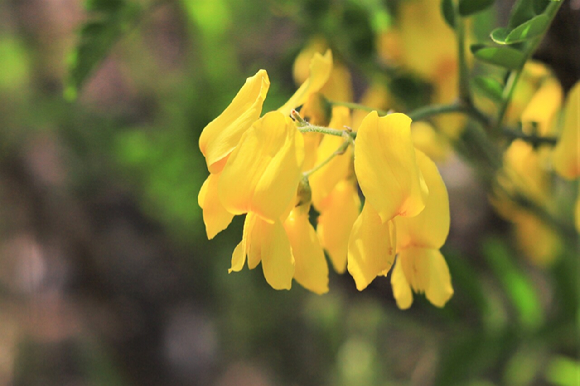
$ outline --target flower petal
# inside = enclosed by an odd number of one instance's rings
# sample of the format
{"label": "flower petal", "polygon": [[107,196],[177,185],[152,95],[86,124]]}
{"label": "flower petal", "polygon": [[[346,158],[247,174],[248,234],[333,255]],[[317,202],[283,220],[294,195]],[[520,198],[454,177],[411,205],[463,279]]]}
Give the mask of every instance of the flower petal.
{"label": "flower petal", "polygon": [[201,134],[199,141],[200,150],[206,158],[208,168],[211,173],[216,173],[222,170],[225,164],[227,157],[235,148],[244,132],[260,117],[262,106],[269,88],[270,84],[266,70],[260,70],[254,77],[247,78],[246,82],[232,101],[230,105],[216,118],[206,126]]}
{"label": "flower petal", "polygon": [[329,78],[333,66],[332,57],[332,52],[328,49],[324,55],[320,55],[319,53],[315,53],[310,63],[310,76],[299,88],[294,94],[283,106],[278,109],[284,116],[289,116],[291,111],[297,107],[305,103],[312,94],[317,92],[322,88]]}
{"label": "flower petal", "polygon": [[294,279],[305,288],[315,293],[320,294],[328,292],[328,266],[315,231],[308,219],[308,211],[301,207],[296,207],[290,214],[283,225],[291,245],[292,251],[295,261],[295,268]]}
{"label": "flower petal", "polygon": [[246,213],[252,211],[266,220],[272,222],[281,216],[295,196],[301,174],[300,172],[304,156],[304,148],[302,136],[291,121],[278,112],[272,112],[267,114],[253,125],[242,137],[239,144],[230,156],[221,176],[219,188],[220,201],[229,212],[236,214]]}
{"label": "flower petal", "polygon": [[317,231],[321,244],[327,251],[336,272],[340,273],[344,273],[346,269],[348,250],[348,243],[351,230],[359,214],[360,206],[360,200],[354,184],[345,179],[337,184],[335,188],[325,200],[320,212],[318,219]]}
{"label": "flower petal", "polygon": [[397,243],[399,248],[404,248],[410,245],[439,249],[444,244],[449,232],[450,223],[449,202],[447,190],[435,163],[419,150],[416,150],[416,157],[417,163],[429,190],[429,195],[426,201],[424,210],[416,216],[412,217],[396,217],[394,220],[397,227]]}
{"label": "flower petal", "polygon": [[408,283],[403,270],[402,265],[399,259],[394,263],[394,265],[391,276],[391,283],[393,291],[393,295],[396,301],[397,305],[401,309],[408,309],[412,304],[413,300],[413,296],[411,288]]}
{"label": "flower petal", "polygon": [[364,206],[361,213],[353,225],[349,241],[348,250],[348,271],[353,277],[355,281],[357,289],[361,291],[365,288],[373,281],[375,277],[390,269],[394,259],[394,248],[391,236],[394,226],[393,221],[387,221],[384,224],[378,214],[367,201]]}
{"label": "flower petal", "polygon": [[228,212],[221,203],[218,196],[218,187],[220,174],[210,174],[201,187],[198,197],[198,203],[203,211],[203,218],[208,239],[212,239],[218,233],[228,227],[232,220],[234,215]]}
{"label": "flower petal", "polygon": [[425,183],[418,169],[410,132],[411,119],[404,114],[396,113],[379,118],[375,111],[368,114],[361,124],[357,136],[355,148],[355,170],[361,189],[369,203],[376,209],[383,223],[397,215],[406,216],[415,216],[423,210],[428,193]]}
{"label": "flower petal", "polygon": [[271,224],[257,218],[256,221],[260,223],[259,228],[261,232],[261,257],[263,272],[267,282],[269,283],[271,287],[278,290],[283,289],[290,289],[295,271],[295,264],[291,249],[290,243],[281,222],[278,220]]}
{"label": "flower petal", "polygon": [[453,290],[449,270],[444,258],[438,249],[414,247],[410,247],[401,251],[398,258],[401,263],[407,281],[413,289],[414,292],[422,293],[424,292],[428,300],[434,305],[438,307],[443,307],[453,294]]}

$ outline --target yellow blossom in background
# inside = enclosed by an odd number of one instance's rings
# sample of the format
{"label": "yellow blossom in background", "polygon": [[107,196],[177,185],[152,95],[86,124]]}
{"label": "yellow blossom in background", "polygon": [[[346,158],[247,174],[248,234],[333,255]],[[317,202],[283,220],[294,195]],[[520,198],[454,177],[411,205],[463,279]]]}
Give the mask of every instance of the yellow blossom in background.
{"label": "yellow blossom in background", "polygon": [[449,204],[447,190],[434,162],[418,149],[416,153],[417,163],[423,175],[429,190],[429,195],[426,201],[424,210],[415,217],[403,217],[399,216],[394,219],[397,230],[397,251],[398,255],[392,275],[391,280],[394,295],[398,306],[403,309],[410,307],[413,301],[412,292],[423,293],[431,303],[442,308],[453,294],[453,289],[448,268],[444,258],[439,250],[444,244],[449,232],[450,223]]}
{"label": "yellow blossom in background", "polygon": [[322,55],[315,53],[310,63],[310,75],[287,102],[277,110],[288,116],[293,109],[305,103],[311,95],[319,91],[326,83],[331,73],[333,66],[332,52],[328,49],[324,55]]}
{"label": "yellow blossom in background", "polygon": [[571,90],[567,98],[565,107],[562,131],[559,139],[553,153],[553,165],[556,172],[565,178],[570,179],[577,179],[580,175],[580,82],[577,82]]}
{"label": "yellow blossom in background", "polygon": [[546,206],[552,204],[549,199],[552,187],[551,182],[551,177],[542,156],[530,144],[520,140],[514,140],[504,154],[504,165],[497,180],[501,187],[492,203],[502,217],[514,224],[514,232],[520,249],[529,260],[538,265],[545,266],[553,262],[561,247],[561,241],[556,232],[537,218],[515,204],[500,189],[504,189],[509,193],[518,192],[539,205]]}
{"label": "yellow blossom in background", "polygon": [[[387,88],[382,84],[374,81],[366,90],[360,101],[361,104],[370,108],[378,110],[386,110],[390,107],[391,101]],[[352,127],[353,131],[357,131],[361,123],[368,114],[368,112],[361,110],[355,110],[352,114]]]}
{"label": "yellow blossom in background", "polygon": [[411,134],[415,148],[420,150],[436,162],[441,161],[445,161],[452,150],[451,144],[449,142],[445,137],[436,132],[432,125],[424,121],[419,121],[411,123]]}

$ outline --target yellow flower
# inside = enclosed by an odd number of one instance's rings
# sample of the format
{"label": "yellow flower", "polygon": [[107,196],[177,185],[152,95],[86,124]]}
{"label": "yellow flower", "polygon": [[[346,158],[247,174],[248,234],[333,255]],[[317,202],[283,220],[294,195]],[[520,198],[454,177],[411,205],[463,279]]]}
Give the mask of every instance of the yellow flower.
{"label": "yellow flower", "polygon": [[394,221],[397,228],[397,244],[398,256],[392,274],[391,281],[395,298],[399,308],[405,309],[411,306],[413,300],[411,288],[416,293],[424,293],[430,302],[439,307],[443,307],[453,294],[450,275],[444,258],[439,251],[443,245],[448,235],[450,223],[448,194],[444,183],[434,163],[423,152],[416,150],[416,156],[418,165],[424,177],[429,190],[429,195],[426,201],[424,210],[415,217],[396,217]]}
{"label": "yellow flower", "polygon": [[231,153],[238,143],[243,134],[260,116],[263,103],[266,97],[270,84],[266,70],[261,70],[255,75],[247,79],[244,85],[237,94],[229,106],[215,119],[205,127],[200,136],[199,143],[200,149],[206,159],[208,168],[211,173],[216,173],[222,170],[227,160],[227,156]]}
{"label": "yellow flower", "polygon": [[283,223],[278,220],[271,223],[265,221],[253,213],[248,213],[244,225],[243,238],[232,254],[232,263],[229,272],[237,272],[242,269],[247,258],[249,268],[253,269],[261,262],[266,281],[275,289],[290,289],[293,278],[306,289],[318,294],[322,294],[328,292],[328,268],[323,251],[316,236],[316,233],[308,220],[308,211],[309,205],[295,207]]}
{"label": "yellow flower", "polygon": [[[347,177],[352,161],[352,148],[349,146],[343,154],[336,156],[329,162],[310,176],[309,181],[312,192],[312,199],[314,206],[318,209],[322,200],[328,196],[338,182]],[[334,153],[340,146],[344,144],[345,139],[341,137],[326,135],[322,140],[316,151],[316,163],[320,163],[324,161]],[[337,106],[332,109],[332,119],[329,126],[338,129],[342,129],[346,126],[350,127],[350,111],[347,107]]]}
{"label": "yellow flower", "polygon": [[242,240],[235,249],[232,255],[232,262],[229,272],[237,272],[242,269],[247,257],[249,269],[254,269],[261,261],[264,276],[272,288],[277,289],[290,289],[295,270],[295,261],[291,250],[291,246],[281,221],[277,220],[272,223],[265,221],[253,213],[248,213],[245,220]]}
{"label": "yellow flower", "polygon": [[281,214],[286,213],[296,193],[301,174],[301,169],[304,158],[304,145],[302,136],[290,118],[274,111],[266,114],[263,118],[254,123],[250,129],[244,133],[238,145],[231,154],[221,174],[218,189],[219,199],[226,210],[232,214],[255,213],[267,222],[274,222],[280,219]]}
{"label": "yellow flower", "polygon": [[406,216],[415,216],[423,210],[428,193],[428,189],[417,166],[410,131],[411,118],[403,114],[395,113],[379,118],[377,112],[371,112],[362,122],[357,134],[355,149],[355,171],[362,191],[367,200],[379,215],[383,223],[397,215]]}
{"label": "yellow flower", "polygon": [[355,171],[361,189],[366,199],[362,212],[354,223],[349,240],[347,264],[349,273],[353,276],[358,290],[363,290],[377,275],[386,275],[394,260],[395,244],[395,226],[392,220],[396,216],[417,216],[424,208],[428,193],[428,188],[418,168],[410,133],[411,119],[403,114],[392,114],[379,118],[377,112],[372,112],[364,119],[359,128],[355,145]]}
{"label": "yellow flower", "polygon": [[346,269],[349,237],[353,225],[359,214],[361,202],[356,187],[352,181],[345,179],[337,184],[329,195],[319,205],[317,209],[321,212],[318,221],[317,232],[322,246],[328,253],[335,270],[339,273],[344,273]]}
{"label": "yellow flower", "polygon": [[294,208],[283,224],[290,243],[295,262],[295,268],[294,279],[305,288],[315,293],[320,294],[328,292],[328,266],[323,251],[316,233],[309,221],[309,213],[310,204],[299,206]]}
{"label": "yellow flower", "polygon": [[580,82],[577,82],[573,87],[568,95],[565,107],[563,127],[561,135],[553,153],[553,165],[556,172],[565,178],[570,179],[574,179],[580,177]]}
{"label": "yellow flower", "polygon": [[361,213],[355,221],[351,231],[348,247],[348,254],[347,265],[348,271],[355,281],[357,289],[361,291],[367,287],[374,279],[377,275],[386,275],[391,267],[395,257],[395,251],[396,231],[393,221],[388,220],[384,223],[367,199],[364,205]]}
{"label": "yellow flower", "polygon": [[218,192],[220,173],[210,174],[201,187],[198,197],[198,204],[203,210],[203,218],[208,239],[212,239],[221,231],[227,228],[233,219],[233,215],[224,208],[219,199]]}

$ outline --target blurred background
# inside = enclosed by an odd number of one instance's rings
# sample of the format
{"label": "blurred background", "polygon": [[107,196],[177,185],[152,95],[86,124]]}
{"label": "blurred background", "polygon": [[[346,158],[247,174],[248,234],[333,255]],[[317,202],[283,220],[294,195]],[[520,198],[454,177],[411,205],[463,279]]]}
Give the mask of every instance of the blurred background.
{"label": "blurred background", "polygon": [[[450,268],[455,294],[445,308],[439,310],[417,295],[410,311],[398,310],[387,278],[378,279],[360,294],[350,276],[330,273],[330,293],[318,297],[295,284],[291,291],[274,291],[267,285],[260,269],[228,275],[231,253],[241,237],[242,219],[208,242],[196,196],[208,173],[197,143],[201,130],[226,107],[248,76],[265,67],[273,83],[263,111],[278,108],[295,90],[291,69],[298,54],[313,37],[322,37],[351,72],[356,100],[368,89],[369,80],[389,74],[377,58],[380,32],[390,24],[397,1],[363,0],[254,0],[110,1],[111,7],[135,5],[139,16],[125,19],[121,10],[86,12],[95,1],[67,0],[0,0],[0,385],[52,386],[117,385],[215,385],[219,386],[322,385],[568,385],[580,385],[578,241],[559,249],[547,264],[538,264],[517,245],[511,226],[492,212],[484,185],[457,156],[440,165],[450,193],[452,226],[449,239],[443,250]],[[566,0],[535,58],[550,65],[567,91],[580,75],[580,3]],[[66,84],[79,73],[69,74],[73,51],[79,44],[95,55],[95,65],[74,101]],[[473,23],[489,29],[505,21],[513,2],[501,1]],[[79,31],[90,19],[119,24],[118,38],[85,32],[81,41]],[[403,76],[390,83],[421,94],[422,82]],[[91,38],[114,41],[110,50],[93,50]]]}

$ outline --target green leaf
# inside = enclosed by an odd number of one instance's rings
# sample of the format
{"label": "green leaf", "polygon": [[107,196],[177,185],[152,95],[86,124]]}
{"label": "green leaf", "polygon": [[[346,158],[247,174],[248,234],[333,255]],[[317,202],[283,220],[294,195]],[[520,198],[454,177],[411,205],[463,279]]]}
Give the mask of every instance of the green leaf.
{"label": "green leaf", "polygon": [[549,26],[550,20],[548,16],[543,14],[533,18],[511,30],[507,28],[498,28],[491,32],[491,37],[493,41],[499,44],[512,44],[526,41],[542,35],[546,31]]}
{"label": "green leaf", "polygon": [[529,276],[525,275],[525,271],[514,260],[514,256],[509,249],[503,240],[494,237],[487,240],[483,245],[482,251],[488,263],[501,283],[505,292],[518,314],[518,318],[522,327],[533,329],[541,325],[543,321],[543,313],[537,291],[532,282]]}
{"label": "green leaf", "polygon": [[68,76],[66,82],[64,95],[67,100],[75,100],[79,90],[96,68],[107,55],[110,50],[120,37],[134,26],[141,17],[143,10],[140,4],[121,0],[91,0],[86,3],[90,10],[99,11],[98,17],[93,18],[86,22],[80,31],[79,42],[68,58]]}
{"label": "green leaf", "polygon": [[124,0],[85,0],[84,6],[86,10],[91,11],[108,12],[112,12],[117,10],[123,6]]}
{"label": "green leaf", "polygon": [[550,2],[550,0],[534,0],[533,2],[533,6],[534,12],[538,15],[542,14],[546,9]]}
{"label": "green leaf", "polygon": [[495,79],[489,77],[479,76],[473,79],[473,83],[478,90],[480,90],[483,95],[495,102],[501,102],[503,99],[503,85]]}
{"label": "green leaf", "polygon": [[441,12],[443,17],[446,22],[451,28],[455,28],[455,14],[453,0],[442,0],[441,3]]}
{"label": "green leaf", "polygon": [[459,14],[463,16],[468,16],[478,12],[482,11],[494,4],[494,0],[459,0]]}
{"label": "green leaf", "polygon": [[471,46],[471,51],[477,59],[483,62],[513,70],[521,68],[525,58],[522,52],[513,48],[505,46],[496,47],[477,44]]}
{"label": "green leaf", "polygon": [[508,28],[513,29],[529,20],[537,15],[534,11],[534,0],[518,0],[512,9],[512,10],[508,24]]}

